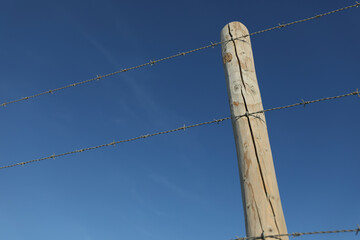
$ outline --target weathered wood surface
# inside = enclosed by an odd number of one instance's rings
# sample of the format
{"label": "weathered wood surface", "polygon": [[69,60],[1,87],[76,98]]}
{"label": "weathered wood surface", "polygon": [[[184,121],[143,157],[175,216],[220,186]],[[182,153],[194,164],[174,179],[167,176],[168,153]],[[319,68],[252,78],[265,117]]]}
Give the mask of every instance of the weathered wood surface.
{"label": "weathered wood surface", "polygon": [[[265,118],[265,115],[262,113],[232,120],[238,160],[246,226],[246,232],[247,236],[261,236],[261,234],[270,235],[287,233],[286,225],[281,204],[269,140]],[[244,114],[258,111],[263,109],[260,93],[256,76],[252,50],[249,36],[235,40],[233,39],[249,34],[247,28],[239,22],[232,22],[225,26],[221,32],[221,41],[231,40],[222,45],[222,51],[223,61],[226,78],[231,111],[232,116],[236,116]],[[282,237],[283,240],[288,239],[288,237]]]}

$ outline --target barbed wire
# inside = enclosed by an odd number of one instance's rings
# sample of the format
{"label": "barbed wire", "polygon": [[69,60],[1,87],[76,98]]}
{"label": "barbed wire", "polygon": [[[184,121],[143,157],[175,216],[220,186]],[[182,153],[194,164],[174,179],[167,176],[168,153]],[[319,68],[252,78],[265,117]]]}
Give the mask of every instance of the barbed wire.
{"label": "barbed wire", "polygon": [[2,103],[0,107],[5,107],[5,106],[34,98],[47,94],[52,94],[55,92],[63,90],[71,87],[75,87],[84,84],[98,80],[104,79],[111,76],[121,73],[141,68],[147,66],[151,66],[157,63],[169,60],[177,57],[184,56],[188,54],[200,51],[205,49],[212,48],[221,44],[224,44],[233,40],[236,40],[250,36],[261,34],[270,31],[290,26],[296,24],[301,23],[312,20],[352,8],[360,6],[360,2],[355,2],[355,4],[317,15],[299,20],[283,24],[279,24],[279,25],[258,31],[232,39],[218,42],[211,42],[211,44],[194,49],[186,51],[181,52],[177,54],[155,60],[150,60],[149,62],[145,63],[132,67],[123,69],[110,73],[103,75],[97,75],[96,77],[88,79],[83,81],[77,82],[61,87],[42,92],[33,95]]}
{"label": "barbed wire", "polygon": [[252,114],[264,113],[265,112],[271,111],[284,109],[293,107],[303,105],[304,107],[309,104],[318,102],[323,101],[332,100],[349,96],[356,95],[360,98],[360,94],[359,89],[356,89],[356,91],[349,93],[346,94],[329,97],[314,100],[308,101],[304,101],[303,98],[301,102],[289,105],[278,107],[268,109],[259,111],[257,112],[253,112]]}
{"label": "barbed wire", "polygon": [[22,166],[27,164],[56,158],[61,157],[72,154],[79,153],[100,148],[104,147],[113,146],[117,145],[117,144],[129,142],[147,138],[156,136],[166,134],[197,127],[216,123],[220,123],[227,120],[234,119],[238,119],[242,117],[247,117],[251,116],[256,117],[255,114],[263,113],[271,111],[284,109],[302,105],[305,106],[309,104],[315,103],[317,102],[337,99],[350,96],[356,95],[360,98],[360,93],[358,89],[356,91],[341,95],[323,98],[318,99],[309,101],[302,101],[294,104],[278,107],[263,110],[249,113],[248,112],[242,115],[222,118],[186,126],[185,124],[181,127],[165,131],[158,132],[150,134],[143,135],[136,137],[128,139],[110,142],[110,143],[100,145],[81,149],[63,153],[59,154],[55,154],[45,157],[27,161],[4,166],[1,166],[0,169],[11,168],[11,167]]}
{"label": "barbed wire", "polygon": [[336,230],[324,231],[305,232],[300,232],[283,234],[271,235],[266,235],[262,234],[261,236],[253,237],[248,237],[236,238],[233,240],[252,240],[261,239],[265,240],[267,238],[273,238],[286,237],[290,236],[295,237],[306,235],[326,234],[345,233],[355,232],[355,233],[357,236],[360,231],[360,226],[358,225],[359,226],[355,229]]}

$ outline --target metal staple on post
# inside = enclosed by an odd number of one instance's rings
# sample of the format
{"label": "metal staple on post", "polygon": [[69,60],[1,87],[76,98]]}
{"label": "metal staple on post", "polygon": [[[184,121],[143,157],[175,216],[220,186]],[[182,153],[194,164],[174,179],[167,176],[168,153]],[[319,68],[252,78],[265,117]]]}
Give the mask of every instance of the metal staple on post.
{"label": "metal staple on post", "polygon": [[[171,133],[178,131],[201,126],[217,123],[224,122],[222,121],[233,119],[237,119],[242,117],[246,117],[257,114],[271,111],[284,109],[298,106],[304,104],[301,102],[297,103],[280,107],[276,107],[255,112],[249,113],[248,112],[242,115],[238,116],[224,117],[225,118],[215,119],[211,121],[203,122],[187,126],[185,125],[181,127],[165,131],[148,134],[128,139],[116,141],[109,143],[96,146],[68,152],[55,155],[55,154],[50,156],[18,163],[13,164],[0,167],[0,169],[3,169],[18,166],[50,159],[54,159],[60,157],[81,152],[92,150],[104,147],[115,145],[115,144],[129,142],[145,138]],[[357,95],[360,93],[357,91],[351,92],[346,94],[330,97],[323,98],[310,101],[307,101],[307,104],[315,103],[317,102],[337,99],[349,96]]]}
{"label": "metal staple on post", "polygon": [[274,30],[287,27],[296,24],[301,23],[319,18],[325,16],[332,14],[352,8],[360,6],[360,3],[356,2],[352,5],[351,5],[331,11],[322,14],[318,14],[312,17],[306,18],[299,20],[283,24],[279,24],[279,25],[258,31],[227,41],[219,42],[211,42],[211,44],[207,45],[197,48],[166,57],[155,60],[152,60],[149,62],[135,66],[123,69],[110,73],[102,75],[98,75],[97,77],[74,83],[61,87],[50,90],[14,100],[2,103],[0,107],[4,107],[10,104],[16,103],[47,94],[73,87],[87,83],[106,78],[114,75],[141,68],[147,66],[151,66],[158,62],[166,61],[173,59],[177,57],[184,56],[187,54],[196,52],[217,46],[221,44],[226,43],[233,40],[238,40],[246,37],[260,34]]}

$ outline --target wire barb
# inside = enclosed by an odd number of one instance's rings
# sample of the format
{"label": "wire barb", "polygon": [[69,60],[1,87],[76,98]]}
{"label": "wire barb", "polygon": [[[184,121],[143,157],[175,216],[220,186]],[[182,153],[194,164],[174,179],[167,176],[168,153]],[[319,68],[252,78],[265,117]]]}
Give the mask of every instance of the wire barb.
{"label": "wire barb", "polygon": [[360,93],[358,88],[357,87],[356,92],[354,92],[360,99]]}
{"label": "wire barb", "polygon": [[217,46],[221,44],[225,44],[233,40],[239,40],[251,36],[264,33],[270,31],[290,26],[296,24],[301,23],[319,18],[325,16],[356,7],[360,6],[360,3],[355,1],[355,4],[351,5],[341,8],[328,12],[299,20],[283,24],[279,24],[275,26],[255,32],[241,36],[237,38],[220,42],[211,42],[211,44],[194,49],[186,51],[173,55],[155,60],[151,60],[150,62],[131,67],[110,73],[100,76],[99,74],[97,77],[78,82],[61,87],[44,92],[38,93],[33,95],[26,98],[22,98],[2,103],[0,107],[4,107],[9,104],[17,103],[28,99],[38,97],[47,94],[62,90],[79,85],[92,82],[101,79],[99,78],[104,78],[109,77],[114,75],[132,70],[138,69],[149,65],[152,66],[156,63],[173,59],[180,56],[184,56],[187,54],[196,52]]}
{"label": "wire barb", "polygon": [[359,224],[357,229],[335,230],[327,231],[306,232],[304,232],[298,233],[300,232],[283,234],[271,235],[264,235],[264,231],[260,236],[248,237],[236,238],[236,240],[256,240],[260,239],[263,240],[267,238],[290,237],[288,236],[297,237],[307,235],[329,234],[342,233],[346,233],[355,232],[356,234],[360,231],[360,227]]}
{"label": "wire barb", "polygon": [[296,237],[304,235],[301,233],[293,233],[292,236]]}
{"label": "wire barb", "polygon": [[302,101],[302,103],[304,107],[305,108],[308,103],[309,105],[309,102],[307,101],[303,101],[305,100],[301,99]]}
{"label": "wire barb", "polygon": [[[116,141],[109,143],[91,147],[81,149],[68,152],[55,155],[55,154],[45,157],[41,158],[13,164],[4,166],[0,166],[0,169],[3,169],[27,164],[41,161],[49,159],[55,159],[55,157],[61,157],[63,156],[77,153],[96,149],[122,143],[138,140],[159,135],[172,133],[178,131],[201,126],[222,122],[226,120],[234,119],[236,120],[243,117],[255,116],[255,118],[257,113],[258,114],[276,110],[279,110],[298,106],[304,104],[303,102],[299,102],[294,104],[262,110],[255,112],[249,113],[248,111],[244,114],[237,116],[226,117],[205,122],[201,122],[196,124],[186,126],[185,124],[181,127],[165,131],[148,134],[128,139]],[[345,94],[336,96],[323,98],[310,101],[307,101],[304,103],[309,104],[314,103],[322,101],[333,100],[349,96],[357,95],[358,91],[352,92]]]}

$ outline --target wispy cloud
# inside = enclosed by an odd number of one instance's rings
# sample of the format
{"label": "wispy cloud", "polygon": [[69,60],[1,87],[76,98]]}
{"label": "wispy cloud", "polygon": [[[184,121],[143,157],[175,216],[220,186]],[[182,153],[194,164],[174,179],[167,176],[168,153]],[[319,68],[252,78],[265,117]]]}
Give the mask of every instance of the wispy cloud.
{"label": "wispy cloud", "polygon": [[157,174],[152,174],[148,176],[149,180],[150,180],[164,187],[174,194],[175,194],[180,197],[187,200],[192,201],[203,203],[204,203],[204,200],[200,198],[200,196],[199,195],[188,190],[183,188],[171,181],[167,178],[163,176],[161,176]]}
{"label": "wispy cloud", "polygon": [[[142,107],[143,113],[145,113],[149,116],[160,116],[160,118],[164,118],[164,113],[161,109],[158,103],[157,104],[150,92],[146,89],[134,79],[129,76],[124,74],[120,76],[122,81],[131,89],[131,94],[138,100],[137,105],[138,107]],[[87,41],[97,49],[101,55],[103,55],[107,62],[113,67],[114,71],[123,68],[130,66],[120,66],[120,62],[116,56],[106,47],[96,39],[96,37],[90,34],[84,29],[79,26],[78,27],[81,33]],[[145,57],[139,57],[139,63],[144,62]],[[132,111],[131,108],[127,108],[128,111]],[[135,112],[131,115],[135,116]],[[133,41],[130,38],[129,41]]]}
{"label": "wispy cloud", "polygon": [[150,204],[146,201],[144,199],[141,194],[139,194],[137,190],[134,187],[131,191],[132,198],[138,203],[152,213],[161,217],[168,216],[166,213],[158,209]]}

